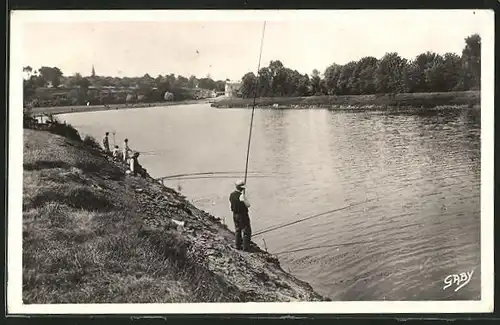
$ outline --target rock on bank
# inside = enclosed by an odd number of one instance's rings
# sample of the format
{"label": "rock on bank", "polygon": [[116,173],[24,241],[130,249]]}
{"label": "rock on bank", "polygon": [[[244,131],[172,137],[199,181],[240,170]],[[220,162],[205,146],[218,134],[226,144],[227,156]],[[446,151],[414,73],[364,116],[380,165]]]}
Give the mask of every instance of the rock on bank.
{"label": "rock on bank", "polygon": [[[106,303],[231,302],[259,302],[318,301],[326,299],[314,292],[310,285],[293,277],[281,268],[278,260],[255,245],[250,253],[233,249],[234,234],[216,218],[192,205],[177,192],[160,184],[151,178],[133,177],[125,174],[125,166],[110,161],[94,146],[43,131],[24,129],[23,220],[23,303]],[[171,220],[184,221],[183,227]]]}

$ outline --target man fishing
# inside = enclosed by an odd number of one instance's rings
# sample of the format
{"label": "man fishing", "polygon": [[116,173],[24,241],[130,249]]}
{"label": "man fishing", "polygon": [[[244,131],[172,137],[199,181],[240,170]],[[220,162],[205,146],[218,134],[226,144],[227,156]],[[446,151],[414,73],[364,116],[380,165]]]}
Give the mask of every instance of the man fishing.
{"label": "man fishing", "polygon": [[[250,247],[251,235],[251,229],[249,216],[248,209],[250,206],[245,194],[245,182],[241,180],[236,182],[236,190],[231,193],[229,198],[235,226],[235,243],[236,249],[240,250],[243,248],[244,251],[249,251]],[[243,232],[243,238],[241,237]]]}
{"label": "man fishing", "polygon": [[110,151],[109,144],[109,140],[108,135],[109,137],[109,132],[107,132],[106,131],[105,136],[103,139],[103,146],[106,153],[107,155]]}
{"label": "man fishing", "polygon": [[128,145],[128,140],[127,137],[124,141],[123,148],[123,153],[122,157],[125,163],[130,163],[128,162],[129,158],[129,154],[131,150]]}

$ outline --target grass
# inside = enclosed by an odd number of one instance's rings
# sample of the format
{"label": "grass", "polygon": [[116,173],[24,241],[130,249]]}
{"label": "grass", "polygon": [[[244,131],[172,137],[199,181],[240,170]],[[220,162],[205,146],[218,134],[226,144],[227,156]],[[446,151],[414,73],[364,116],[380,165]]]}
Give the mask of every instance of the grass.
{"label": "grass", "polygon": [[[389,94],[365,95],[327,96],[295,97],[280,97],[256,98],[256,106],[265,107],[271,107],[276,104],[281,109],[292,108],[321,108],[344,109],[349,107],[353,108],[373,106],[378,108],[383,107],[419,107],[429,108],[441,106],[463,106],[472,107],[480,103],[480,91],[467,91],[465,92],[427,93],[413,93]],[[211,106],[222,108],[240,108],[251,107],[253,102],[253,98],[225,98],[214,102]]]}
{"label": "grass", "polygon": [[24,303],[113,303],[136,302],[144,303],[189,301],[193,299],[190,292],[186,292],[185,286],[175,273],[170,261],[151,250],[145,242],[133,234],[134,227],[130,223],[114,224],[124,219],[124,214],[115,212],[97,213],[83,210],[79,211],[56,202],[50,202],[38,208],[25,211],[25,228],[23,234],[23,293]]}
{"label": "grass", "polygon": [[24,140],[23,213],[23,300],[25,304],[42,303],[152,303],[208,301],[241,301],[241,293],[222,279],[199,264],[195,263],[190,251],[190,245],[171,223],[160,229],[149,229],[144,226],[142,213],[137,212],[139,207],[131,187],[124,175],[124,170],[108,161],[95,147],[96,143],[89,138],[85,141],[66,138],[43,131],[25,129]]}
{"label": "grass", "polygon": [[105,158],[86,149],[84,144],[75,140],[70,140],[40,131],[25,130],[23,212],[23,303],[49,303],[148,302],[183,301],[192,299],[192,293],[186,291],[175,274],[169,260],[151,250],[148,244],[137,235],[140,219],[125,208],[125,202],[117,200],[109,184],[99,184],[99,179],[88,176],[97,171],[113,177],[120,171],[111,169]]}

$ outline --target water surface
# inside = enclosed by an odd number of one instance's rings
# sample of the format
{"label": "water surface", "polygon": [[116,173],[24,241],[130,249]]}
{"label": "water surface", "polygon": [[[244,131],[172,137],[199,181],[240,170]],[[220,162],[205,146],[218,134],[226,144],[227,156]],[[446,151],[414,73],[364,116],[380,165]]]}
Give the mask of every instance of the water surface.
{"label": "water surface", "polygon": [[[326,211],[362,202],[368,202],[254,237],[256,243],[274,253],[286,252],[279,255],[283,268],[299,278],[308,282],[320,293],[337,300],[409,300],[480,299],[480,120],[478,112],[470,110],[454,110],[424,114],[397,114],[332,112],[325,110],[256,110],[249,164],[248,192],[252,203],[251,216],[253,232]],[[129,138],[131,147],[145,153],[139,159],[153,177],[197,172],[234,172],[194,179],[170,180],[164,184],[178,189],[199,207],[221,218],[233,229],[228,199],[234,182],[244,171],[251,110],[231,109],[216,110],[208,105],[187,105],[101,112],[65,114],[61,118],[100,140],[105,131],[116,132],[114,141],[121,146],[124,138]],[[471,282],[455,293],[455,286],[443,290],[446,275],[474,270]],[[288,251],[320,246],[310,250]]]}

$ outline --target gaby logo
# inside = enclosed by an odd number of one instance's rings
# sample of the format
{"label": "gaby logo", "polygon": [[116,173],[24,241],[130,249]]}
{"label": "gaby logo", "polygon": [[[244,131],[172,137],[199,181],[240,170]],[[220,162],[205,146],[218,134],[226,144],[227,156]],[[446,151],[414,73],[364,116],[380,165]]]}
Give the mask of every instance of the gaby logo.
{"label": "gaby logo", "polygon": [[447,276],[444,280],[445,285],[442,290],[444,290],[453,285],[454,284],[457,286],[454,291],[456,292],[462,288],[469,283],[471,279],[474,272],[474,270],[473,270],[469,272],[463,272],[459,274],[452,274]]}

